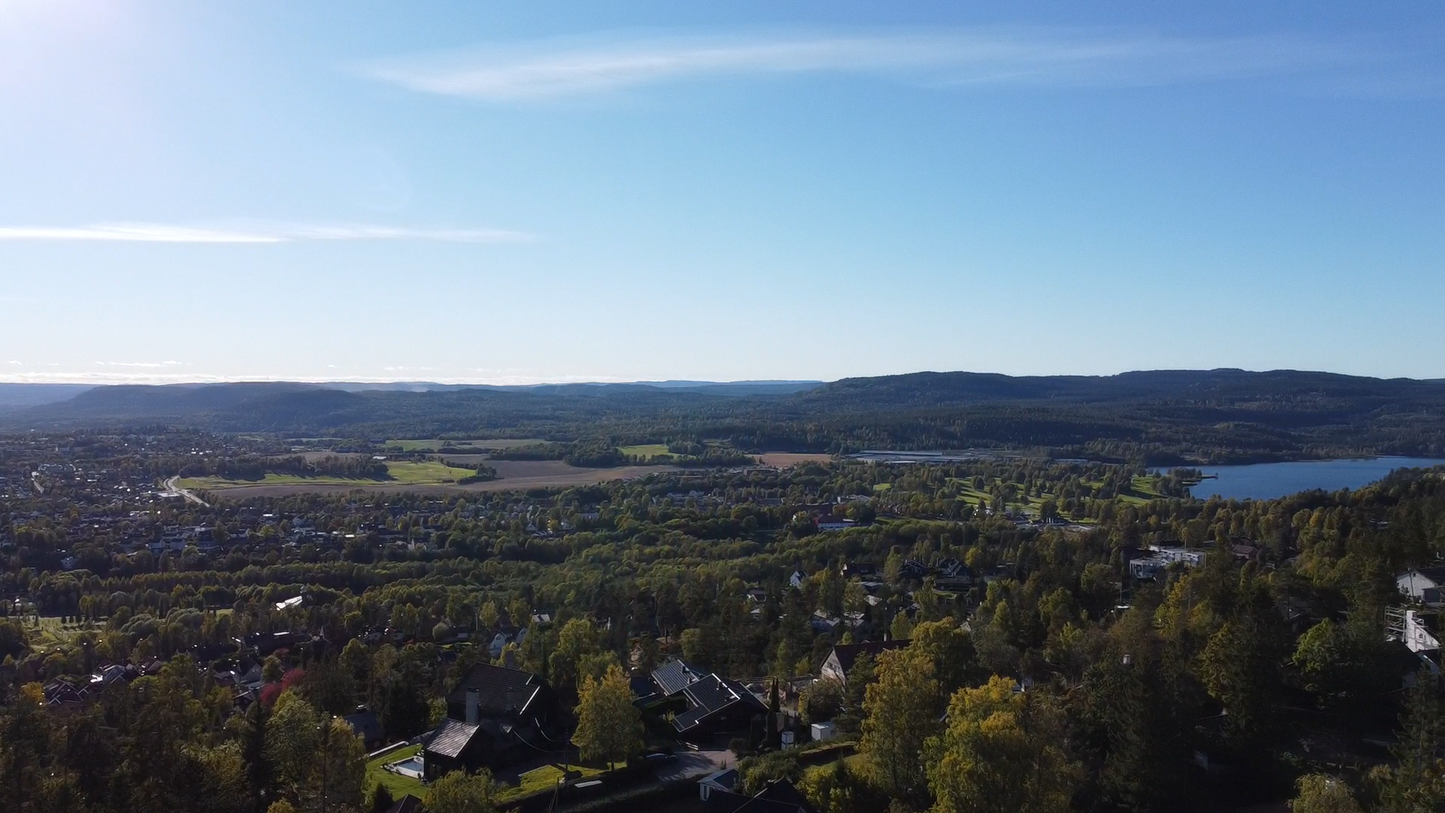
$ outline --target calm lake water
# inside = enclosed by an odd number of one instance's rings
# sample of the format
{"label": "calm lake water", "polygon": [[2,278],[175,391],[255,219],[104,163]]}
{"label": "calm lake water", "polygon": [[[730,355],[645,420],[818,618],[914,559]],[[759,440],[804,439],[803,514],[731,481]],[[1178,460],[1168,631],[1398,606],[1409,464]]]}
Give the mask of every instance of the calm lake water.
{"label": "calm lake water", "polygon": [[1380,457],[1372,459],[1347,459],[1198,467],[1205,475],[1214,475],[1217,479],[1207,479],[1191,488],[1192,495],[1203,500],[1214,494],[1229,499],[1272,499],[1316,488],[1333,491],[1343,488],[1357,489],[1381,479],[1396,468],[1422,468],[1445,464],[1445,459],[1398,457]]}

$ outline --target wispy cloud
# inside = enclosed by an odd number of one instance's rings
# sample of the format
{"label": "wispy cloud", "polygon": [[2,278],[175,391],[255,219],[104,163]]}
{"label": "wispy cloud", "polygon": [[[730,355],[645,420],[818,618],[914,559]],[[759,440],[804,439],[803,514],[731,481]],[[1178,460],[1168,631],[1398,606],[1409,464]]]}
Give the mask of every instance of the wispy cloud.
{"label": "wispy cloud", "polygon": [[95,361],[96,366],[142,368],[162,368],[182,366],[191,366],[177,361],[169,360],[160,362],[117,362]]}
{"label": "wispy cloud", "polygon": [[399,240],[475,243],[514,243],[532,241],[533,236],[523,232],[495,229],[413,228],[347,224],[342,225],[266,224],[231,227],[203,227],[157,223],[103,223],[78,227],[0,226],[0,240],[184,243],[256,244],[313,241]]}
{"label": "wispy cloud", "polygon": [[628,38],[552,41],[378,60],[359,66],[361,74],[415,91],[493,101],[540,99],[604,92],[670,80],[713,76],[815,73],[893,74],[939,84],[1025,84],[1051,86],[1145,86],[1254,76],[1341,64],[1360,57],[1354,50],[1339,45],[1273,37],[1194,38],[1119,31],[1010,28],[930,33],[897,33],[863,36],[784,36]]}

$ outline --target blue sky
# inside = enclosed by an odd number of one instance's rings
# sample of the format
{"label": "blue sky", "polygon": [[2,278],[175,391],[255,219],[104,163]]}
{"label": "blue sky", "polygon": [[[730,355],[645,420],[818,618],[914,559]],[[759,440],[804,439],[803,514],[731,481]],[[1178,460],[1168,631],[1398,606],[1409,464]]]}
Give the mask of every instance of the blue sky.
{"label": "blue sky", "polygon": [[1445,150],[1445,8],[1436,3],[995,3],[106,3],[6,0],[0,17],[0,381],[167,381],[251,378],[513,382],[581,380],[820,378],[956,369],[1038,374],[1215,367],[1320,369],[1381,376],[1445,377]]}

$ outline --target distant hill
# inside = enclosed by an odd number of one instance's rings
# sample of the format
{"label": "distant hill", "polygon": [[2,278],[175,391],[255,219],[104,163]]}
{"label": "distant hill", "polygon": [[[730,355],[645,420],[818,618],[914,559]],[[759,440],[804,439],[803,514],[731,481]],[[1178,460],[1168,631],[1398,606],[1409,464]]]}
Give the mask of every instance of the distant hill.
{"label": "distant hill", "polygon": [[669,380],[634,382],[583,382],[559,384],[499,385],[445,384],[425,382],[400,382],[378,383],[352,382],[325,382],[321,386],[353,392],[379,391],[444,392],[474,389],[507,391],[587,394],[606,389],[626,389],[649,388],[676,391],[698,392],[721,395],[766,395],[789,394],[823,386],[823,381],[775,381],[769,380],[722,382]]}
{"label": "distant hill", "polygon": [[58,384],[0,383],[0,409],[13,409],[39,405],[67,400],[92,388],[91,385],[73,384]]}
{"label": "distant hill", "polygon": [[621,384],[565,384],[499,388],[438,386],[420,391],[283,383],[97,387],[60,402],[41,404],[0,416],[0,424],[12,428],[67,428],[165,422],[209,430],[339,435],[361,438],[463,436],[541,437],[550,439],[607,438],[618,444],[653,442],[673,438],[722,439],[751,450],[843,451],[862,448],[1009,448],[1110,459],[1143,459],[1158,463],[1260,460],[1348,454],[1394,453],[1445,456],[1445,381],[1365,378],[1317,372],[1220,370],[1150,371],[1108,376],[1017,377],[969,372],[929,372],[828,382],[660,382]]}

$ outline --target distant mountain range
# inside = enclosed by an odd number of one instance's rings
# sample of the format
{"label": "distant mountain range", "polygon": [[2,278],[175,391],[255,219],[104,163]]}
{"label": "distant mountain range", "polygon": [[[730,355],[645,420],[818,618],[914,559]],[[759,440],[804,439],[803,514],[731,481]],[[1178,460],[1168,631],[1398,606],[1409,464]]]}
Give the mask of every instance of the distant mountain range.
{"label": "distant mountain range", "polygon": [[[636,388],[643,387],[729,396],[794,393],[820,386],[823,381],[766,380],[723,382],[679,380],[614,383],[609,382],[515,385],[449,384],[430,382],[318,382],[310,386],[349,392],[442,392],[474,389],[560,393],[602,387]],[[14,411],[20,408],[62,402],[92,389],[109,389],[127,385],[0,383],[0,411]],[[165,385],[179,389],[194,389],[228,384],[187,384]]]}
{"label": "distant mountain range", "polygon": [[1273,459],[1351,453],[1445,454],[1445,380],[1379,379],[1313,372],[1220,370],[1150,371],[1108,376],[1012,376],[964,372],[924,373],[833,381],[655,382],[484,387],[426,384],[306,384],[273,382],[200,385],[75,387],[68,391],[62,385],[0,385],[0,402],[14,405],[0,420],[5,428],[49,429],[171,423],[211,430],[381,438],[471,434],[564,439],[608,436],[621,443],[684,436],[725,439],[750,449],[960,448],[978,446],[1041,448],[1106,457],[1193,460]]}
{"label": "distant mountain range", "polygon": [[82,392],[93,389],[92,385],[72,384],[50,384],[0,383],[0,411],[11,410],[67,400]]}

